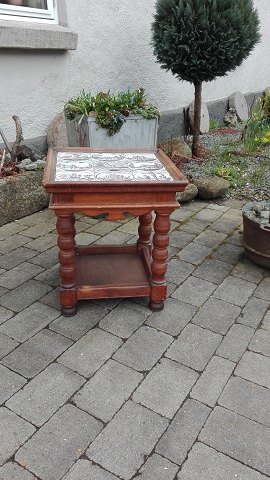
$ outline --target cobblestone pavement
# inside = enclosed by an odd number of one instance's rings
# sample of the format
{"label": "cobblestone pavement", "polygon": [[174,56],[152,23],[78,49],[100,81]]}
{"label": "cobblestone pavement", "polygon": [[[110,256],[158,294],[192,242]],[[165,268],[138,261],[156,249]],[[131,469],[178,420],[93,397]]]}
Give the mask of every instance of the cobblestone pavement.
{"label": "cobblestone pavement", "polygon": [[[146,299],[111,300],[80,303],[77,316],[70,318],[62,317],[59,310],[56,236],[54,215],[48,209],[0,227],[0,480],[131,480],[263,480],[270,477],[270,272],[254,265],[245,258],[240,240],[241,217],[240,202],[230,200],[219,205],[196,202],[185,205],[173,214],[168,271],[169,293],[164,312],[152,313],[146,306]],[[109,222],[82,217],[77,220],[77,239],[79,243],[121,243],[135,241],[137,220],[130,218],[123,222]]]}

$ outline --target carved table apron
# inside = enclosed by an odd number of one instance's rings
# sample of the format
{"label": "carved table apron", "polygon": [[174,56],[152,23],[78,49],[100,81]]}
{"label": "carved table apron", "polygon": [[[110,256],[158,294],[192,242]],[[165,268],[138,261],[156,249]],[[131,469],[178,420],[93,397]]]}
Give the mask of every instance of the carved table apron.
{"label": "carved table apron", "polygon": [[[83,148],[67,148],[63,149],[49,149],[42,185],[52,194],[49,209],[53,209],[57,217],[56,227],[58,232],[60,291],[60,302],[63,315],[70,316],[76,313],[78,299],[97,299],[117,297],[136,297],[141,296],[150,297],[149,307],[156,312],[163,308],[167,290],[165,275],[167,267],[170,221],[170,215],[179,205],[176,199],[176,192],[183,191],[188,182],[162,150],[107,150]],[[81,246],[75,244],[75,212],[94,217],[104,215],[107,220],[120,220],[131,214],[139,218],[138,239],[135,244],[119,246],[110,245],[106,246],[101,245]],[[152,221],[152,212],[155,212],[154,231],[153,241],[151,241]]]}

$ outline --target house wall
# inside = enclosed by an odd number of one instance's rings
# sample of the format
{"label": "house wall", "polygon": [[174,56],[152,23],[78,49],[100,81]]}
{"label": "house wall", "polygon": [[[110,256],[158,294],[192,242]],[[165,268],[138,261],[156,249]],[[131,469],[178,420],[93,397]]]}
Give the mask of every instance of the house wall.
{"label": "house wall", "polygon": [[[151,34],[150,30],[155,0],[84,0],[66,0],[69,27],[79,34],[77,50],[65,52],[17,49],[0,49],[0,126],[5,132],[8,140],[14,140],[14,126],[11,116],[15,114],[19,115],[22,121],[25,138],[44,136],[49,123],[57,113],[63,109],[64,102],[70,97],[78,94],[81,88],[94,93],[100,90],[118,90],[125,89],[129,83],[135,88],[141,86],[145,87],[150,101],[158,105],[162,111],[175,110],[187,105],[193,99],[193,87],[186,82],[180,82],[169,73],[162,70],[155,61],[150,44]],[[221,99],[238,90],[244,93],[259,91],[270,85],[270,44],[269,40],[270,18],[269,0],[254,0],[261,20],[262,42],[255,49],[250,57],[241,66],[227,76],[204,85],[203,96],[205,101]]]}

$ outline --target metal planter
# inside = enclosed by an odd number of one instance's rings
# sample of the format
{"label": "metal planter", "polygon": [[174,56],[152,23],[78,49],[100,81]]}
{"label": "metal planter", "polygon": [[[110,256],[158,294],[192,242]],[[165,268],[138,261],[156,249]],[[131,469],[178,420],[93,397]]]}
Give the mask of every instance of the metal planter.
{"label": "metal planter", "polygon": [[258,219],[250,217],[250,212],[255,205],[269,207],[270,210],[270,202],[256,202],[254,203],[249,203],[244,206],[242,211],[243,215],[243,238],[242,243],[245,249],[247,257],[255,263],[265,268],[270,268],[270,222],[267,224],[267,220],[263,222],[258,221]]}

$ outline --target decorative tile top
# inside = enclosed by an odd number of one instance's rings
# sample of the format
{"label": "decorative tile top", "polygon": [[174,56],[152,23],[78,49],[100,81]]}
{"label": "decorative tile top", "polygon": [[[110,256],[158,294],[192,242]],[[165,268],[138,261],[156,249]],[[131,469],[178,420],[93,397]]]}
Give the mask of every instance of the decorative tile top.
{"label": "decorative tile top", "polygon": [[152,181],[164,181],[169,182],[174,180],[154,153],[98,153],[58,152],[57,157],[55,177],[55,181],[64,182],[80,182],[84,181],[97,182],[116,182],[131,181],[135,182]]}

